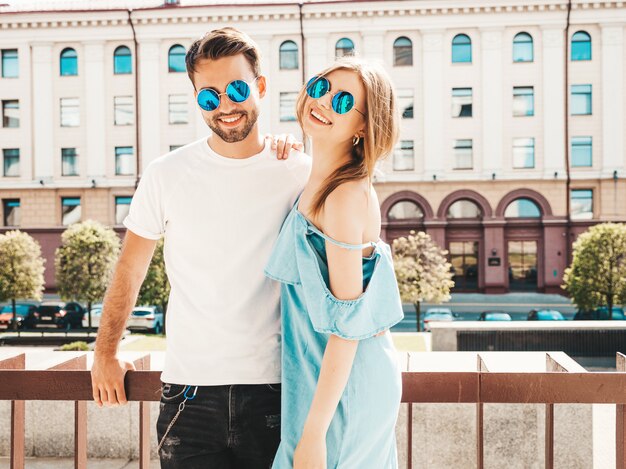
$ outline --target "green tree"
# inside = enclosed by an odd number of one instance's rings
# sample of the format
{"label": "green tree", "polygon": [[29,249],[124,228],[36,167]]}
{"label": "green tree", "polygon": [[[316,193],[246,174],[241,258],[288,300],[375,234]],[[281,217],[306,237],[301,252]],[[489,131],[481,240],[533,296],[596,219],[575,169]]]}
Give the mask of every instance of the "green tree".
{"label": "green tree", "polygon": [[157,244],[144,281],[140,289],[137,302],[138,305],[160,305],[163,311],[163,330],[165,333],[165,319],[170,291],[170,286],[165,269],[163,247],[165,245],[162,237]]}
{"label": "green tree", "polygon": [[113,230],[96,221],[88,220],[83,222],[73,224],[63,233],[61,246],[57,249],[55,255],[56,277],[59,295],[65,301],[78,301],[87,303],[89,330],[92,326],[91,309],[92,303],[101,301],[111,280],[120,249],[120,239]]}
{"label": "green tree", "polygon": [[13,312],[12,329],[17,329],[16,298],[26,298],[41,299],[44,286],[44,265],[45,261],[41,256],[41,249],[38,242],[26,233],[16,230],[0,236],[0,301],[11,300]]}
{"label": "green tree", "polygon": [[411,231],[409,237],[402,237],[393,241],[393,251],[395,271],[401,296],[403,302],[409,302],[414,304],[417,317],[417,330],[421,331],[420,316],[421,302],[441,303],[450,299],[450,290],[454,285],[452,279],[451,264],[446,260],[447,251],[441,249],[427,233]]}
{"label": "green tree", "polygon": [[564,271],[564,283],[563,287],[569,294],[579,309],[588,310],[603,306],[608,306],[609,319],[611,319],[613,305],[626,302],[626,224],[604,223],[592,227],[578,237],[574,244],[572,264]]}

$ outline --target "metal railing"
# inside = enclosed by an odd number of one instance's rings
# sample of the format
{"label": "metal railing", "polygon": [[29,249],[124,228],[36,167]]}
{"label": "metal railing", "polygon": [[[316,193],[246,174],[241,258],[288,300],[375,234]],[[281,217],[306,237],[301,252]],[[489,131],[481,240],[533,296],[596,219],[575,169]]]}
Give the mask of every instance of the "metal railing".
{"label": "metal railing", "polygon": [[[476,372],[435,372],[411,371],[411,360],[416,354],[404,353],[402,402],[408,407],[407,432],[407,468],[412,469],[413,403],[476,403],[476,467],[480,469],[484,468],[483,405],[487,403],[542,404],[546,405],[545,422],[545,469],[554,469],[554,404],[616,404],[616,469],[626,469],[626,355],[617,353],[617,372],[572,372],[546,352],[546,372],[490,372],[478,351]],[[11,414],[10,469],[24,469],[25,429],[25,401],[34,400],[74,401],[75,405],[75,468],[87,468],[87,401],[92,400],[91,380],[86,354],[75,354],[69,359],[43,370],[25,370],[25,354],[18,353],[0,359],[0,400],[11,400]],[[128,401],[139,401],[139,469],[148,469],[150,456],[150,437],[149,403],[160,399],[161,388],[160,371],[150,371],[150,354],[133,360],[137,370],[126,373],[125,385]]]}

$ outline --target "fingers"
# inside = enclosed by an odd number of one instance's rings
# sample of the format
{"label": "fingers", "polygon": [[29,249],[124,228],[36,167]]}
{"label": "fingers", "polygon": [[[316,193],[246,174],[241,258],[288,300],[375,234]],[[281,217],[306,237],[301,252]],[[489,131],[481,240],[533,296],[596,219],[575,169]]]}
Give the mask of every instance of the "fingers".
{"label": "fingers", "polygon": [[101,408],[103,405],[100,395],[100,390],[92,381],[92,394],[94,401],[97,406]]}
{"label": "fingers", "polygon": [[284,159],[284,153],[286,141],[286,137],[283,133],[278,139],[276,143],[276,154],[278,159]]}
{"label": "fingers", "polygon": [[115,392],[115,398],[117,402],[121,405],[123,405],[127,404],[127,401],[123,384],[123,382],[121,386],[115,386],[114,390]]}

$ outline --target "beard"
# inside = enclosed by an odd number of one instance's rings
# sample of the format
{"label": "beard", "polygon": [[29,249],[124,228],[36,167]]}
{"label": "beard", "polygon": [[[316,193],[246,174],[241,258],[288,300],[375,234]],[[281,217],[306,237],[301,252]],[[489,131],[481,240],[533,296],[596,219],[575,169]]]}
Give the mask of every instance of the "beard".
{"label": "beard", "polygon": [[225,142],[230,143],[234,143],[242,141],[248,136],[258,119],[258,111],[254,109],[249,112],[237,112],[241,114],[241,119],[245,119],[245,125],[241,128],[227,130],[220,127],[218,122],[219,118],[225,116],[225,113],[215,117],[205,117],[205,121],[211,130]]}

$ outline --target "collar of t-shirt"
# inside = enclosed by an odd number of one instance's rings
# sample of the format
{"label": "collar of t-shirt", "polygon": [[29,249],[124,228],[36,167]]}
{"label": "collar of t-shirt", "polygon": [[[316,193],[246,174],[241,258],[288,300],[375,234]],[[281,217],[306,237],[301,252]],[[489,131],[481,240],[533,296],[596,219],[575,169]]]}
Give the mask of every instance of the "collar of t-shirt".
{"label": "collar of t-shirt", "polygon": [[246,166],[254,163],[268,156],[271,150],[271,147],[266,140],[263,149],[258,153],[245,158],[237,158],[227,157],[219,154],[212,149],[208,143],[208,139],[204,139],[203,148],[207,157],[216,162],[227,165],[236,166]]}

